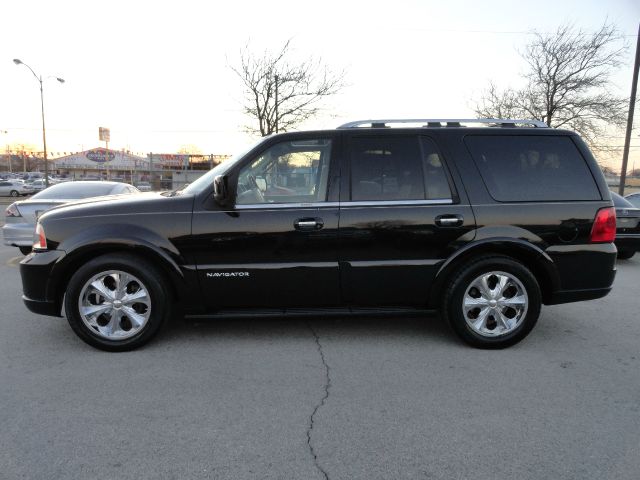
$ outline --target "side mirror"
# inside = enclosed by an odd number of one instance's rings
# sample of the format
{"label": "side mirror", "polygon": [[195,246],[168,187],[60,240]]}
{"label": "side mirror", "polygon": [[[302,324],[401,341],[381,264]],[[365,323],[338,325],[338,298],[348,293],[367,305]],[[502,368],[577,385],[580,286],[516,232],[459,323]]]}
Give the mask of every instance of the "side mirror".
{"label": "side mirror", "polygon": [[226,201],[228,194],[227,176],[223,175],[219,175],[214,178],[213,187],[214,185],[214,198],[219,204],[223,204]]}

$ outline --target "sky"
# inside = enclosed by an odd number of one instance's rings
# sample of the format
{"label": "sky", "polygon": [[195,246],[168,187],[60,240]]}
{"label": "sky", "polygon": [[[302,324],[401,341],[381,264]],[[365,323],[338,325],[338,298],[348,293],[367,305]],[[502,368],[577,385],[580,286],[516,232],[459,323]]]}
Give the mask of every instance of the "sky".
{"label": "sky", "polygon": [[[623,95],[629,95],[640,8],[638,0],[470,1],[333,1],[313,2],[287,1],[200,2],[194,1],[29,1],[3,3],[0,37],[0,147],[24,143],[42,149],[39,85],[27,68],[13,64],[12,58],[19,58],[43,77],[53,75],[66,79],[63,85],[50,78],[44,84],[48,152],[78,151],[99,146],[98,126],[111,128],[111,147],[141,153],[172,153],[189,144],[205,153],[232,154],[254,140],[243,128],[252,120],[242,113],[243,89],[230,66],[238,64],[240,50],[247,45],[255,51],[276,50],[291,38],[293,59],[320,58],[331,70],[345,70],[347,87],[324,103],[322,113],[299,129],[333,128],[347,121],[370,118],[474,118],[473,105],[490,80],[502,87],[519,86],[525,66],[519,54],[531,38],[531,31],[551,32],[567,21],[587,32],[596,31],[607,18],[626,36],[628,49],[623,67],[614,74],[614,90]],[[640,164],[640,115],[637,111],[630,164]],[[618,156],[605,162],[619,169]]]}

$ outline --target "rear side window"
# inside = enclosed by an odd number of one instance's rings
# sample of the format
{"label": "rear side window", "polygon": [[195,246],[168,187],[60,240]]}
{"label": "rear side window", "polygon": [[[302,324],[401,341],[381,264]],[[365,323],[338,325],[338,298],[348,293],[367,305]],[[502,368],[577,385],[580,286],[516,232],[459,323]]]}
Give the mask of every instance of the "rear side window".
{"label": "rear side window", "polygon": [[514,136],[493,135],[489,136],[467,136],[465,142],[472,155],[491,196],[498,201],[571,201],[600,200],[601,196],[587,164],[574,143],[569,137],[557,136]]}
{"label": "rear side window", "polygon": [[382,137],[356,137],[351,139],[351,201],[390,201],[440,199],[451,199],[451,193],[441,157],[431,139],[406,136],[384,136]]}

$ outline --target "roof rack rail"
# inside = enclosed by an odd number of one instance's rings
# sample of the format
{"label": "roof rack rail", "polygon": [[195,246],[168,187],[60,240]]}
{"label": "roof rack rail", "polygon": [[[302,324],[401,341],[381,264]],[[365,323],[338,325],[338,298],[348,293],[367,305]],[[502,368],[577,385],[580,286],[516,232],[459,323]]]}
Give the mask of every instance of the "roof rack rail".
{"label": "roof rack rail", "polygon": [[483,118],[481,119],[382,119],[353,121],[339,126],[338,129],[343,129],[356,128],[366,126],[371,126],[368,128],[387,128],[391,124],[405,124],[414,123],[425,124],[422,126],[435,127],[445,126],[452,127],[459,127],[463,124],[476,124],[491,125],[503,127],[530,126],[537,128],[550,128],[543,122],[538,120],[524,119],[503,119]]}

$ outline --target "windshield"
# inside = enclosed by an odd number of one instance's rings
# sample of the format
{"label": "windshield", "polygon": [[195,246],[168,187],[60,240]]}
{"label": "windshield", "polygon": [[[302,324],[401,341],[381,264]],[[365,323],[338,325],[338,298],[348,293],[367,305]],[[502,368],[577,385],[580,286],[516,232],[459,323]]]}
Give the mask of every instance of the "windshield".
{"label": "windshield", "polygon": [[228,170],[250,151],[268,138],[269,137],[263,137],[249,147],[234,155],[230,159],[219,164],[211,170],[190,184],[182,190],[182,193],[195,194],[202,192],[205,188],[213,183],[213,180],[216,176],[225,174]]}

